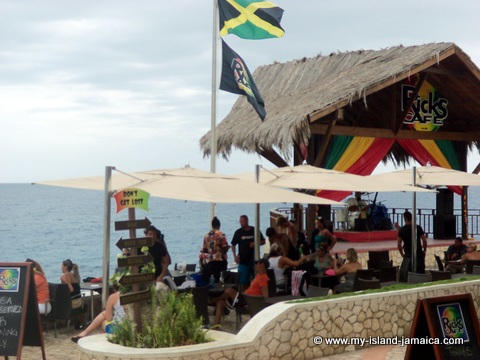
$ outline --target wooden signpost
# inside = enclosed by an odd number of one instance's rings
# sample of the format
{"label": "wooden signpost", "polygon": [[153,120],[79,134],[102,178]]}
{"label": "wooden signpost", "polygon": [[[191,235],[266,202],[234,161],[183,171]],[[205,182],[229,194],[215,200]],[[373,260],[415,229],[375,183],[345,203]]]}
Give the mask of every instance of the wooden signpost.
{"label": "wooden signpost", "polygon": [[42,358],[46,359],[44,344],[43,335],[38,307],[33,271],[31,263],[0,263],[0,356],[4,356],[6,360],[10,356],[16,356],[17,359],[21,359],[22,346],[41,346]]}
{"label": "wooden signpost", "polygon": [[[124,276],[120,278],[119,283],[124,286],[132,285],[132,292],[120,295],[120,304],[123,305],[133,303],[134,313],[134,320],[137,326],[137,331],[140,331],[142,327],[140,313],[139,302],[151,299],[150,288],[140,291],[140,284],[151,283],[155,282],[155,273],[143,274],[138,273],[139,266],[144,265],[154,260],[150,254],[142,255],[137,255],[137,249],[146,246],[150,247],[154,245],[154,241],[152,237],[148,237],[136,238],[136,229],[147,229],[151,224],[148,218],[137,220],[135,218],[135,207],[138,207],[138,199],[134,201],[127,201],[129,197],[135,197],[140,193],[138,189],[124,189],[121,194],[122,200],[117,202],[118,212],[125,208],[128,208],[128,221],[115,221],[115,230],[129,230],[130,238],[126,239],[121,238],[117,241],[116,246],[121,249],[130,249],[129,253],[126,257],[117,259],[117,263],[118,267],[132,267],[132,275]],[[148,193],[143,192],[141,195],[148,202]]]}
{"label": "wooden signpost", "polygon": [[146,246],[150,247],[154,245],[154,241],[152,237],[133,238],[129,239],[123,239],[122,237],[117,241],[116,246],[121,250],[122,250],[126,248],[140,248],[144,246]]}
{"label": "wooden signpost", "polygon": [[405,359],[480,359],[480,331],[477,315],[471,294],[458,294],[454,295],[420,299],[418,300],[413,322],[412,329],[406,352]]}
{"label": "wooden signpost", "polygon": [[[148,228],[151,224],[151,223],[148,218],[145,217],[145,219],[136,220],[134,219],[135,218],[124,221],[116,221],[115,224],[115,231],[124,230],[129,230],[144,229]],[[131,210],[135,210],[133,209],[128,209]]]}

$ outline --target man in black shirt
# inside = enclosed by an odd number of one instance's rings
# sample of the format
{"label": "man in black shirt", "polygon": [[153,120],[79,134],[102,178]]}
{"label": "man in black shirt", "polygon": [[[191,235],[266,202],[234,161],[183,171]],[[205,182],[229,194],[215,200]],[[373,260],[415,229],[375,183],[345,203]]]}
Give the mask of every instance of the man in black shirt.
{"label": "man in black shirt", "polygon": [[[248,218],[246,215],[241,215],[239,220],[241,228],[237,229],[234,234],[231,244],[232,246],[232,250],[235,260],[238,265],[239,281],[241,293],[242,292],[247,289],[254,274],[254,237],[255,231],[254,227],[250,226]],[[259,245],[265,245],[265,240],[262,234],[260,234],[261,240]],[[236,245],[238,245],[238,254],[236,250]]]}
{"label": "man in black shirt", "polygon": [[[398,239],[397,243],[398,249],[402,257],[407,260],[411,259],[412,253],[412,215],[409,211],[405,211],[404,216],[405,225],[399,229],[398,234]],[[420,225],[417,225],[417,229],[416,234],[417,237],[416,242],[416,271],[412,270],[412,263],[410,260],[410,264],[407,271],[413,271],[419,273],[425,273],[425,258],[427,247],[427,242],[426,237],[424,231]]]}

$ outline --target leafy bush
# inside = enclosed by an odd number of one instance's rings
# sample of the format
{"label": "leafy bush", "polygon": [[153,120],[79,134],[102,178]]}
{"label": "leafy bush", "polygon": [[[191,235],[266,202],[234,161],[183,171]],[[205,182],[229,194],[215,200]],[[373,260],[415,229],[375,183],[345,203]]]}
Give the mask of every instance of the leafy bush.
{"label": "leafy bush", "polygon": [[121,322],[115,324],[114,333],[108,336],[108,340],[114,343],[129,347],[144,348],[158,348],[188,345],[203,343],[211,341],[202,326],[202,319],[197,319],[192,294],[180,294],[176,292],[157,293],[154,286],[151,287],[152,296],[150,304],[146,305],[141,309],[142,319],[142,330],[138,332],[132,318],[132,311],[129,311],[129,315]]}

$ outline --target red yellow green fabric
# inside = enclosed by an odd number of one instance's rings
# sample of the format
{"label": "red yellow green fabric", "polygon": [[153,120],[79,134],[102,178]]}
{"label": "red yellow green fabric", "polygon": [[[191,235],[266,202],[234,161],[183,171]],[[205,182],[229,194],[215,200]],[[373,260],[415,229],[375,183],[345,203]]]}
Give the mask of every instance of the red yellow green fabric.
{"label": "red yellow green fabric", "polygon": [[[336,170],[359,175],[370,175],[379,163],[389,151],[394,142],[394,139],[389,139],[369,137],[333,136],[324,168]],[[316,195],[339,201],[348,196],[352,192],[342,192],[338,191],[320,190]]]}

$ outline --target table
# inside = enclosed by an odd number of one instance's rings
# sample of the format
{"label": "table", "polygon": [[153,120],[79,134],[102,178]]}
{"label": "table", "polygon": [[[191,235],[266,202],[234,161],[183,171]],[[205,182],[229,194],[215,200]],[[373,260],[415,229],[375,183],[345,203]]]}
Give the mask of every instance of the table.
{"label": "table", "polygon": [[236,286],[236,284],[225,283],[223,287],[222,286],[220,283],[215,283],[214,287],[212,288],[209,287],[209,296],[215,297],[220,295],[227,289]]}
{"label": "table", "polygon": [[102,291],[102,283],[90,283],[82,282],[80,285],[80,289],[90,291],[90,293],[91,321],[93,321],[94,317],[94,291],[98,292],[100,295]]}
{"label": "table", "polygon": [[306,299],[306,297],[298,295],[283,295],[281,296],[269,297],[265,299],[265,302],[270,305],[273,304],[280,302],[288,301],[293,300]]}
{"label": "table", "polygon": [[319,273],[310,275],[313,285],[320,286],[320,287],[329,288],[333,290],[340,282],[339,276],[335,275],[326,275],[322,272]]}

